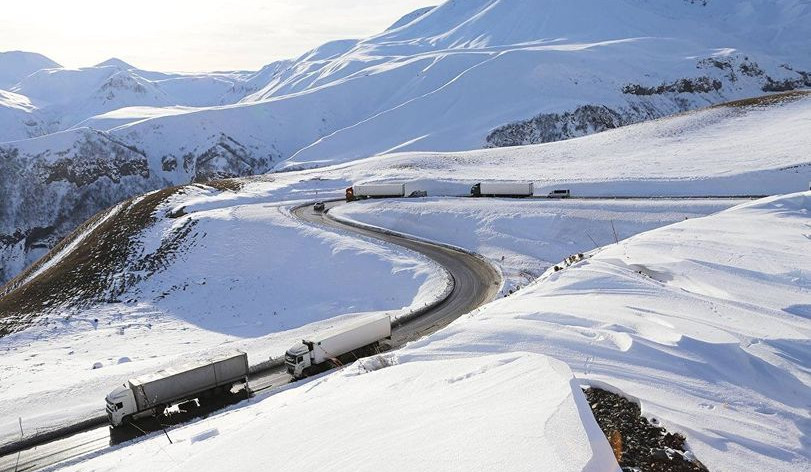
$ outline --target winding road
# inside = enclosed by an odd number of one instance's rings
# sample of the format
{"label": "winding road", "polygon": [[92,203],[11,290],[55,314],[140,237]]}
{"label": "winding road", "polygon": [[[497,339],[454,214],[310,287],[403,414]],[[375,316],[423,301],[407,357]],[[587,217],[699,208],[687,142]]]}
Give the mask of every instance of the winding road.
{"label": "winding road", "polygon": [[[410,316],[393,324],[391,345],[393,349],[443,328],[459,317],[494,299],[501,286],[501,274],[489,263],[482,258],[456,249],[381,230],[347,224],[330,218],[328,212],[315,212],[310,205],[294,208],[292,213],[297,219],[331,230],[351,233],[355,235],[397,245],[424,255],[441,265],[449,272],[454,282],[452,290],[445,299],[416,316]],[[104,415],[86,420],[84,424],[61,435],[57,433],[35,445],[27,444],[25,449],[8,445],[0,446],[0,471],[31,471],[97,453],[109,447],[109,430]],[[277,366],[253,374],[250,378],[251,389],[255,392],[271,392],[289,383],[290,379],[282,367]],[[343,203],[341,202],[328,202],[327,210]],[[99,400],[101,405],[103,401],[101,394]]]}

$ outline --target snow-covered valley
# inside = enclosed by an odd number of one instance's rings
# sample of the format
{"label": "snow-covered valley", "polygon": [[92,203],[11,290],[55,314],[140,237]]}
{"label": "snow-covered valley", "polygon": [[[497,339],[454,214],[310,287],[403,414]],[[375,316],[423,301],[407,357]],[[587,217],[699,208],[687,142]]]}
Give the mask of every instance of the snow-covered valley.
{"label": "snow-covered valley", "polygon": [[[65,68],[38,53],[0,52],[0,456],[0,470],[219,470],[229,468],[361,470],[550,470],[596,472],[811,472],[811,48],[811,4],[804,0],[578,0],[449,0],[408,14],[377,36],[329,42],[294,59],[274,62],[257,71],[175,73],[144,70],[117,59],[78,69]],[[206,404],[231,386],[195,390],[206,413],[157,418],[142,436],[119,444],[106,427],[105,395],[128,379],[162,372],[236,350],[246,352],[254,396],[206,410]],[[385,313],[392,319],[390,336],[334,352],[320,344],[328,335]],[[306,370],[303,381],[281,362],[292,345],[323,350],[332,371]],[[478,189],[507,182],[530,189],[522,198],[474,198]],[[363,184],[388,184],[404,197],[350,201]],[[605,413],[647,426],[645,439],[606,418]],[[37,439],[84,421],[80,434]],[[7,454],[20,438],[39,444]],[[181,398],[155,400],[156,414]]]}

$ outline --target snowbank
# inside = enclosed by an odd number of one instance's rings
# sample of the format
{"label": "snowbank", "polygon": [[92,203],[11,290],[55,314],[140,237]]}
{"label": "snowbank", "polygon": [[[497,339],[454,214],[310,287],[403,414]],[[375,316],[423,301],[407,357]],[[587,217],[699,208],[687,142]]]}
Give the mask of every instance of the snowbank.
{"label": "snowbank", "polygon": [[217,416],[170,432],[174,444],[169,445],[164,436],[156,436],[78,464],[67,465],[63,470],[219,470],[250,468],[263,465],[278,470],[384,471],[421,470],[465,471],[474,470],[536,471],[541,470],[602,472],[619,471],[610,448],[590,413],[589,406],[565,364],[537,354],[513,353],[466,359],[406,362],[398,365],[396,356],[363,360],[335,375],[328,376]]}
{"label": "snowbank", "polygon": [[689,220],[633,237],[605,248],[591,258],[560,272],[552,272],[516,294],[489,304],[432,336],[412,344],[399,354],[402,360],[464,358],[497,352],[528,351],[546,354],[566,363],[582,381],[604,384],[640,400],[644,415],[658,419],[670,431],[682,431],[699,459],[713,471],[801,471],[809,465],[808,435],[811,377],[808,373],[810,326],[808,322],[811,296],[811,254],[808,249],[811,193],[805,192],[748,203],[715,215]]}

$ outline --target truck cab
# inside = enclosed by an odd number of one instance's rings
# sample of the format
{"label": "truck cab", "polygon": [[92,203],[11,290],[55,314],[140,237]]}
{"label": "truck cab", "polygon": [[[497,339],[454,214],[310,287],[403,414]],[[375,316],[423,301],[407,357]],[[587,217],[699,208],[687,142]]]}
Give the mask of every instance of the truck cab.
{"label": "truck cab", "polygon": [[111,425],[115,427],[119,426],[123,423],[124,418],[137,412],[137,408],[134,396],[132,390],[123,385],[114,390],[106,396],[106,412]]}
{"label": "truck cab", "polygon": [[292,347],[285,353],[285,363],[287,368],[287,372],[295,378],[298,379],[306,377],[305,370],[311,366],[311,360],[310,351],[306,344],[301,343]]}

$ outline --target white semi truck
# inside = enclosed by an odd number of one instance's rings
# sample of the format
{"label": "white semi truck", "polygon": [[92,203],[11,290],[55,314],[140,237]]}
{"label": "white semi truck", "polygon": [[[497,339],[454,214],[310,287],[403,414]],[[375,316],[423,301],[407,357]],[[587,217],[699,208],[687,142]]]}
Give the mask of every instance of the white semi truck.
{"label": "white semi truck", "polygon": [[471,189],[471,196],[476,197],[529,197],[533,196],[534,190],[534,186],[532,182],[482,182],[474,185]]}
{"label": "white semi truck", "polygon": [[347,202],[361,199],[372,198],[400,198],[405,196],[405,184],[401,183],[381,183],[379,184],[357,184],[346,189],[346,198]]}
{"label": "white semi truck", "polygon": [[211,359],[167,369],[130,380],[122,386],[115,389],[106,398],[106,410],[110,424],[115,428],[133,419],[160,415],[168,407],[204,396],[228,393],[236,384],[242,384],[248,392],[248,383],[249,367],[246,353],[238,351]]}
{"label": "white semi truck", "polygon": [[380,341],[391,338],[391,322],[389,314],[384,314],[365,318],[337,329],[318,334],[291,347],[285,354],[285,363],[289,374],[296,380],[328,370],[333,364],[338,365],[353,361],[358,358],[374,354],[379,346]]}

